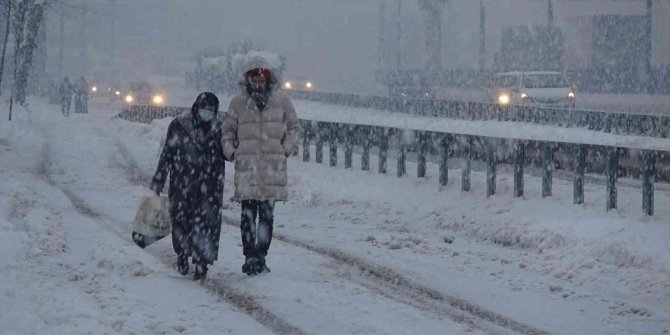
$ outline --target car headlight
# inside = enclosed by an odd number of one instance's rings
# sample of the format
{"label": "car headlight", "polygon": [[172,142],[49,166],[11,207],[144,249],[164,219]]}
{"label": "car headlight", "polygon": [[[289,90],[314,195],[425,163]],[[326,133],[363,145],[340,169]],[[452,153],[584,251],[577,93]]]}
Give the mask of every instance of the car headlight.
{"label": "car headlight", "polygon": [[154,105],[155,104],[161,104],[163,103],[163,99],[161,95],[155,95],[152,100],[153,100]]}
{"label": "car headlight", "polygon": [[292,85],[291,82],[287,81],[286,83],[285,81],[284,87],[287,89],[291,89]]}
{"label": "car headlight", "polygon": [[498,98],[498,102],[501,104],[505,105],[510,103],[510,96],[507,94],[501,94]]}
{"label": "car headlight", "polygon": [[119,96],[120,95],[120,91],[115,91],[115,95]]}
{"label": "car headlight", "polygon": [[312,83],[311,82],[307,82],[305,86],[307,87],[305,88],[312,88]]}
{"label": "car headlight", "polygon": [[96,86],[94,86],[91,88],[92,92],[97,92],[97,90],[98,90]]}
{"label": "car headlight", "polygon": [[574,99],[575,98],[575,94],[574,92],[570,92],[569,94],[568,92],[568,98]]}
{"label": "car headlight", "polygon": [[134,101],[134,97],[132,95],[129,95],[125,96],[125,102],[130,103],[132,103]]}
{"label": "car headlight", "polygon": [[521,96],[522,99],[527,99],[528,97],[529,96],[525,93],[522,93]]}

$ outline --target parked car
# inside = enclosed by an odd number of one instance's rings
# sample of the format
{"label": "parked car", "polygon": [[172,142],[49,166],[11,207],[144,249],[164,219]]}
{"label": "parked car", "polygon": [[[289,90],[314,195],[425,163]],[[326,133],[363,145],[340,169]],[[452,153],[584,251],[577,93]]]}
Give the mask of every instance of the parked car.
{"label": "parked car", "polygon": [[126,92],[124,96],[124,102],[128,104],[162,105],[166,104],[163,94],[151,84],[147,82],[132,82],[129,84],[129,88]]}
{"label": "parked car", "polygon": [[533,104],[547,106],[557,106],[574,108],[576,99],[575,92],[562,73],[550,71],[530,71],[526,72],[516,71],[514,72],[497,73],[494,77],[492,86],[489,91],[490,99],[495,103],[503,105],[514,104]]}

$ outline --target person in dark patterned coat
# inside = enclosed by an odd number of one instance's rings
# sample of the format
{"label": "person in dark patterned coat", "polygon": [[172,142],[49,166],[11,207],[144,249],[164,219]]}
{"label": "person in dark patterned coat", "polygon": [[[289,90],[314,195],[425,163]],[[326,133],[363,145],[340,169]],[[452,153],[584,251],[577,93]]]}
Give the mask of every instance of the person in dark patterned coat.
{"label": "person in dark patterned coat", "polygon": [[218,117],[219,100],[213,93],[205,92],[199,95],[193,105],[189,114],[178,116],[169,125],[165,144],[161,154],[156,172],[151,184],[151,189],[160,194],[169,175],[170,180],[168,192],[170,203],[170,214],[172,222],[172,236],[173,248],[178,256],[178,270],[180,274],[187,275],[189,271],[188,257],[195,265],[194,280],[204,280],[207,272],[207,266],[217,260],[221,227],[221,209],[223,197],[225,166],[225,159],[221,145],[222,135],[222,122]]}

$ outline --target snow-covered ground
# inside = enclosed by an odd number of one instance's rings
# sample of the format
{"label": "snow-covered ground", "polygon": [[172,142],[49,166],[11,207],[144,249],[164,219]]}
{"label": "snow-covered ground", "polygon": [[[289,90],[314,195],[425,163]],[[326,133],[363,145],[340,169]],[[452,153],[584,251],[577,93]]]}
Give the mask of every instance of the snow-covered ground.
{"label": "snow-covered ground", "polygon": [[[605,213],[604,186],[586,185],[584,206],[572,205],[572,184],[554,179],[554,197],[541,198],[541,179],[526,175],[526,196],[522,199],[512,198],[513,178],[507,174],[498,174],[498,195],[485,198],[485,173],[473,172],[473,192],[460,193],[460,170],[451,170],[449,185],[439,188],[436,165],[429,165],[427,178],[414,178],[415,165],[408,163],[409,176],[396,179],[394,160],[389,161],[389,174],[377,175],[374,156],[371,172],[361,171],[359,156],[351,170],[292,159],[289,163],[290,202],[278,204],[275,215],[275,238],[267,261],[273,272],[250,278],[241,273],[242,258],[238,227],[239,205],[228,200],[232,193],[233,165],[227,165],[221,250],[205,284],[198,284],[177,274],[169,237],[142,251],[131,242],[131,224],[140,196],[151,194],[145,184],[156,165],[162,138],[171,119],[158,120],[149,125],[109,119],[121,110],[118,104],[92,100],[90,114],[61,117],[59,109],[34,97],[30,108],[16,111],[14,121],[6,122],[7,106],[0,108],[0,259],[0,328],[3,334],[61,334],[100,333],[203,334],[207,333],[402,334],[520,333],[589,334],[670,334],[670,223],[669,192],[656,190],[656,216],[642,216],[640,189],[619,187],[619,209]],[[313,116],[330,111],[326,106],[296,102],[297,112]],[[191,104],[185,95],[178,104]]]}

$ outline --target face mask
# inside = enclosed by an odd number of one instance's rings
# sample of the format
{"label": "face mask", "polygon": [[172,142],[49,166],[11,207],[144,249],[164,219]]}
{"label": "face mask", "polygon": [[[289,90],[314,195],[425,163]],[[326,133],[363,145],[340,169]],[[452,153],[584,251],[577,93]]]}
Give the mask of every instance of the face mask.
{"label": "face mask", "polygon": [[250,83],[247,86],[247,91],[251,93],[262,94],[266,94],[268,90],[268,89],[267,85],[263,84],[262,85]]}
{"label": "face mask", "polygon": [[208,122],[215,118],[216,114],[216,112],[209,110],[200,108],[198,111],[200,117],[203,121]]}

